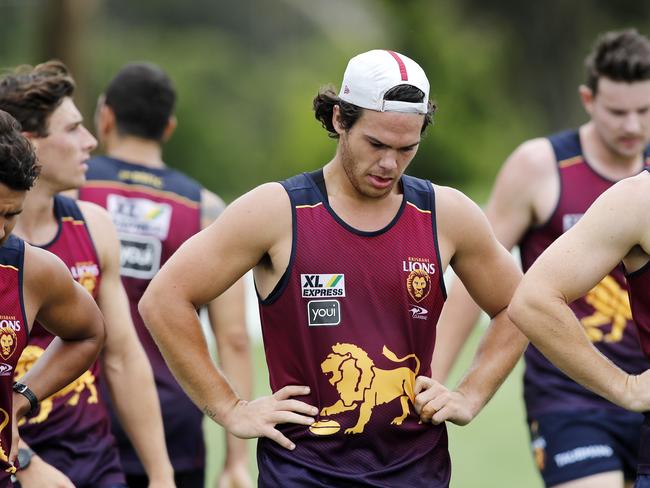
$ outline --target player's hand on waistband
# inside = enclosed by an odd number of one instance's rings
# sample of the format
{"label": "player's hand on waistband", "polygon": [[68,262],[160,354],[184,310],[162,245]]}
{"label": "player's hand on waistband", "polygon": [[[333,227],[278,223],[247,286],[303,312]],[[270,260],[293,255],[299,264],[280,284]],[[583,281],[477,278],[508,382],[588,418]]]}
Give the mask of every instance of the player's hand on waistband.
{"label": "player's hand on waistband", "polygon": [[416,378],[414,390],[415,397],[414,406],[420,417],[423,422],[428,422],[437,425],[445,421],[449,421],[458,425],[464,425],[468,423],[473,419],[474,415],[468,401],[462,393],[450,390],[442,384],[431,378],[424,376],[420,376]]}
{"label": "player's hand on waistband", "polygon": [[278,424],[291,423],[305,425],[310,425],[314,422],[314,418],[318,413],[318,409],[301,401],[291,398],[297,396],[309,394],[310,390],[308,386],[295,386],[289,385],[279,390],[272,395],[259,398],[252,401],[239,400],[230,412],[226,414],[224,425],[228,431],[240,438],[266,437],[276,442],[287,449],[293,450],[296,446],[274,426]]}

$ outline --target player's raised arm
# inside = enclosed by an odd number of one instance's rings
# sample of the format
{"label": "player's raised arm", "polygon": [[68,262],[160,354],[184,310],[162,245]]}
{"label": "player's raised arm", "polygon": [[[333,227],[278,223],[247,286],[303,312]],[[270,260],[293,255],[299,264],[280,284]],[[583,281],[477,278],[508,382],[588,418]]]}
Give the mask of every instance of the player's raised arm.
{"label": "player's raised arm", "polygon": [[640,247],[646,255],[650,249],[650,217],[646,210],[650,201],[647,190],[646,173],[619,183],[600,196],[578,223],[544,252],[527,273],[515,295],[509,311],[511,318],[541,352],[568,375],[581,384],[613,402],[632,410],[643,411],[650,407],[650,393],[638,390],[635,379],[616,366],[597,350],[588,339],[583,327],[569,308],[568,303],[585,294],[625,258],[631,256],[635,247]]}
{"label": "player's raised arm", "polygon": [[239,437],[268,437],[291,449],[294,445],[274,428],[275,424],[291,422],[308,425],[314,420],[308,416],[317,414],[316,408],[288,397],[305,394],[309,391],[308,386],[292,386],[281,389],[272,396],[259,399],[249,403],[240,399],[211,360],[201,329],[196,309],[223,293],[248,270],[258,265],[264,272],[281,275],[288,262],[288,255],[281,256],[282,249],[290,249],[285,239],[291,239],[291,210],[286,192],[277,184],[268,184],[255,189],[231,204],[213,224],[186,242],[164,266],[149,286],[140,303],[140,312],[170,368],[187,393],[204,413]]}

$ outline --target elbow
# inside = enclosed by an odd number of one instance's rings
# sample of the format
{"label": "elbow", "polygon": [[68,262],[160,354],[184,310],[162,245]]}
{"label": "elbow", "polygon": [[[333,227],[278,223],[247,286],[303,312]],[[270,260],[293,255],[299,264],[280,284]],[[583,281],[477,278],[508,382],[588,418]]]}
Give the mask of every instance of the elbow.
{"label": "elbow", "polygon": [[154,294],[151,290],[151,286],[149,286],[141,298],[138,304],[138,310],[141,317],[147,329],[151,330],[151,325],[155,319],[156,314],[157,312],[156,305],[155,305],[157,301]]}
{"label": "elbow", "polygon": [[531,308],[531,304],[526,292],[525,287],[520,286],[515,292],[507,309],[507,314],[509,319],[513,323],[526,335],[527,314]]}

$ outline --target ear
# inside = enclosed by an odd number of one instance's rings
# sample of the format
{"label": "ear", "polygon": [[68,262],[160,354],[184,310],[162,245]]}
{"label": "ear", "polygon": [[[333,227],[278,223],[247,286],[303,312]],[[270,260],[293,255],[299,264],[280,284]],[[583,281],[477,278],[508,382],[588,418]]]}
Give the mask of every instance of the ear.
{"label": "ear", "polygon": [[101,139],[105,139],[108,135],[114,131],[116,127],[116,118],[113,109],[105,104],[101,98],[99,99],[95,116],[95,122],[97,134]]}
{"label": "ear", "polygon": [[341,117],[340,106],[338,105],[334,105],[333,109],[332,120],[332,124],[336,132],[340,135],[342,135],[345,131],[341,123]]}
{"label": "ear", "polygon": [[162,138],[162,142],[165,142],[170,139],[173,134],[174,133],[178,123],[176,116],[173,115],[169,117],[167,124],[163,132]]}
{"label": "ear", "polygon": [[595,97],[594,93],[593,93],[592,89],[585,85],[580,85],[578,91],[579,91],[579,95],[586,112],[591,116],[593,109],[593,104]]}

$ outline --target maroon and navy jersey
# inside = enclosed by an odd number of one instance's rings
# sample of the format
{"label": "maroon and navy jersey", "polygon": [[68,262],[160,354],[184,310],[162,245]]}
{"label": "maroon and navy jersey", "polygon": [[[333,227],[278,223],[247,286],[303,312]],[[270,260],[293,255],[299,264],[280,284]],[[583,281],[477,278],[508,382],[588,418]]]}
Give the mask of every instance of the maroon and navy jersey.
{"label": "maroon and navy jersey", "polygon": [[391,224],[376,232],[361,232],[347,224],[329,207],[322,171],[294,177],[282,183],[290,197],[293,220],[293,239],[290,263],[274,291],[259,304],[271,388],[274,392],[288,385],[308,385],[311,393],[300,399],[319,408],[317,422],[310,427],[288,424],[277,427],[297,445],[294,451],[289,451],[266,439],[260,439],[258,446],[259,486],[417,486],[438,487],[449,486],[450,464],[445,425],[421,424],[413,406],[414,379],[419,375],[431,376],[430,365],[436,337],[436,324],[446,297],[437,239],[434,192],[430,182],[403,175],[400,183],[404,194],[402,205]]}
{"label": "maroon and navy jersey", "polygon": [[[630,303],[633,317],[638,327],[641,345],[646,357],[650,358],[650,261],[641,268],[627,275]],[[641,430],[641,439],[639,455],[638,475],[650,475],[650,412],[646,412],[644,424]],[[650,171],[647,167],[646,170]]]}
{"label": "maroon and navy jersey", "polygon": [[[203,415],[184,392],[171,373],[139,314],[137,305],[150,281],[165,262],[186,240],[201,229],[200,215],[201,187],[197,182],[177,171],[167,168],[151,168],[107,157],[97,157],[90,160],[86,184],[79,192],[79,199],[93,202],[107,209],[117,230],[121,244],[121,275],[129,299],[132,318],[141,342],[151,363],[161,404],[167,447],[175,471],[185,471],[203,468],[205,455],[202,428]],[[123,467],[128,474],[145,474],[144,469],[121,426],[113,414],[113,429],[118,441]]]}
{"label": "maroon and navy jersey", "polygon": [[[50,397],[40,402],[40,408],[33,414],[20,421],[20,435],[42,458],[66,474],[76,486],[103,486],[123,482],[124,478],[120,470],[115,440],[110,432],[110,423],[106,405],[99,388],[100,365],[98,360],[77,379]],[[99,259],[82,213],[74,200],[57,194],[54,198],[54,214],[58,224],[58,230],[53,240],[40,247],[58,256],[66,265],[73,276],[96,301],[101,284],[101,269]],[[36,321],[31,331],[29,343],[20,357],[15,374],[16,378],[22,377],[34,364],[55,337]]]}
{"label": "maroon and navy jersey", "polygon": [[15,472],[15,468],[9,464],[8,457],[12,441],[12,397],[13,373],[17,366],[20,355],[27,344],[28,338],[28,326],[24,309],[23,288],[24,242],[16,237],[10,236],[0,249],[0,488],[12,487],[9,473]]}
{"label": "maroon and navy jersey", "polygon": [[[563,233],[573,226],[599,196],[616,182],[606,178],[596,172],[584,157],[578,131],[567,131],[549,137],[556,157],[560,182],[560,196],[553,213],[547,222],[528,231],[519,244],[523,268],[525,272],[543,251]],[[637,329],[632,319],[623,267],[618,266],[585,296],[569,305],[584,327],[586,333],[596,347],[612,361],[627,372],[636,374],[645,370],[650,364],[641,351]],[[525,352],[526,368],[524,379],[524,394],[529,417],[534,417],[547,412],[594,408],[619,409],[615,405],[586,389],[572,380],[553,365],[531,344]]]}

